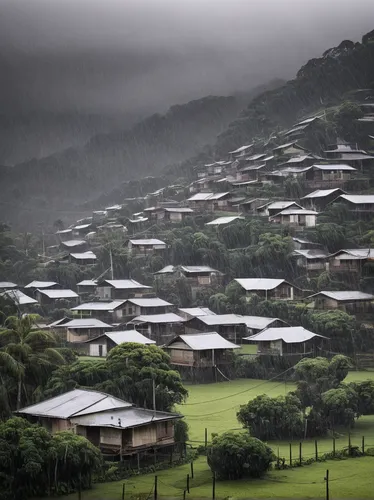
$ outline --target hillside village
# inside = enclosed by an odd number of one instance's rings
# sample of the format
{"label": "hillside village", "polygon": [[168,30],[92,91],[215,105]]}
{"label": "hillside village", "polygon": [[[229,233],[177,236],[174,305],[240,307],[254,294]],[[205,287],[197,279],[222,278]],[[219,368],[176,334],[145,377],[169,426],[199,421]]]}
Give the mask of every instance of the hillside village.
{"label": "hillside village", "polygon": [[[182,381],[194,384],[229,381],[242,376],[257,378],[254,366],[266,359],[267,377],[292,369],[302,359],[348,355],[356,369],[374,366],[374,88],[355,88],[342,96],[339,104],[302,116],[290,128],[279,130],[262,139],[249,136],[244,144],[213,158],[182,166],[184,174],[168,185],[141,196],[113,200],[113,205],[96,207],[89,216],[70,224],[60,218],[48,233],[16,235],[5,225],[1,225],[0,305],[5,317],[38,314],[35,330],[53,333],[61,349],[71,348],[79,360],[101,362],[118,346],[153,346],[160,347],[172,369],[179,373]],[[130,404],[119,394],[103,392],[72,386],[66,377],[63,395],[50,389],[47,401],[34,400],[22,409],[17,398],[17,414],[39,421],[51,432],[74,429],[106,453],[136,459],[139,472],[141,456],[159,449],[172,454],[179,442],[175,434],[182,416],[169,403],[158,409],[154,399],[143,408],[140,400]]]}

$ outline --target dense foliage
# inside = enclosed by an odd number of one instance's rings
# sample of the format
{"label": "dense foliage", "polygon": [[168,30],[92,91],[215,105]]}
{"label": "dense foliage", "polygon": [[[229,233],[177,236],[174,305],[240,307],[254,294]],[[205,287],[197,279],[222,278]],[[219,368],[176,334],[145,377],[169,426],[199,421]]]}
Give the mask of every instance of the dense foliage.
{"label": "dense foliage", "polygon": [[213,438],[207,458],[209,466],[218,479],[225,480],[232,480],[253,477],[260,477],[268,471],[274,458],[271,448],[258,439],[251,437],[246,433],[234,434],[236,433],[227,432]]}

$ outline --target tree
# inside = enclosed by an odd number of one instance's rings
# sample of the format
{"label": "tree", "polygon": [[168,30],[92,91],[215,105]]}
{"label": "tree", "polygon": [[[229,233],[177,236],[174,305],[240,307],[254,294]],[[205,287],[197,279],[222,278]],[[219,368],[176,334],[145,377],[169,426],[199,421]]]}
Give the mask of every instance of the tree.
{"label": "tree", "polygon": [[356,392],[358,399],[358,413],[362,415],[370,415],[374,414],[374,381],[370,380],[359,382],[353,382],[347,385],[351,388]]}
{"label": "tree", "polygon": [[21,317],[12,316],[8,317],[5,324],[6,328],[0,331],[0,342],[1,348],[0,353],[2,363],[9,376],[16,378],[16,409],[20,409],[24,399],[29,399],[30,393],[37,388],[56,366],[65,362],[64,358],[55,347],[57,342],[52,332],[37,330],[37,323],[38,316],[34,315],[25,315]]}
{"label": "tree", "polygon": [[218,479],[225,480],[231,480],[240,479],[246,477],[260,477],[268,471],[274,458],[271,448],[261,441],[251,436],[247,433],[242,433],[236,434],[231,432],[227,432],[219,436],[214,437],[207,458],[209,466]]}
{"label": "tree", "polygon": [[336,389],[331,389],[322,394],[322,408],[325,418],[328,419],[330,428],[333,429],[337,426],[342,425],[349,428],[354,426],[355,419],[358,415],[358,397],[356,392],[353,388],[346,385],[344,385]]}
{"label": "tree", "polygon": [[241,407],[237,415],[238,420],[244,427],[250,431],[251,435],[263,440],[280,439],[292,439],[302,436],[304,428],[302,409],[300,400],[294,395],[290,394],[273,398],[263,394],[250,401],[245,405]]}

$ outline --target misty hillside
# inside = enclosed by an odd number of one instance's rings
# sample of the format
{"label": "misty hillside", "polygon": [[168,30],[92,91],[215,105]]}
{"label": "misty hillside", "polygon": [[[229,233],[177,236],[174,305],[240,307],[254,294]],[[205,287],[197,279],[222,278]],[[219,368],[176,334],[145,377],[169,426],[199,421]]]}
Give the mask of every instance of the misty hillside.
{"label": "misty hillside", "polygon": [[[172,106],[165,115],[155,114],[127,130],[109,134],[96,135],[81,147],[69,148],[59,153],[42,158],[24,162],[13,167],[0,167],[1,182],[0,189],[0,204],[4,220],[18,226],[42,221],[49,224],[60,211],[66,213],[116,187],[122,182],[160,173],[166,165],[182,161],[198,153],[205,144],[214,144],[217,137],[239,113],[253,97],[262,91],[264,87],[259,87],[251,92],[230,97],[219,97],[211,96],[184,104]],[[272,88],[280,82],[275,80],[271,85]]]}
{"label": "misty hillside", "polygon": [[293,123],[308,113],[329,107],[339,103],[345,93],[353,89],[373,87],[374,83],[374,30],[362,37],[362,43],[355,43],[346,39],[337,47],[326,50],[320,58],[311,59],[299,70],[295,79],[274,90],[270,90],[254,98],[238,119],[232,122],[226,130],[218,138],[216,149],[218,155],[222,154],[258,137],[266,137]]}

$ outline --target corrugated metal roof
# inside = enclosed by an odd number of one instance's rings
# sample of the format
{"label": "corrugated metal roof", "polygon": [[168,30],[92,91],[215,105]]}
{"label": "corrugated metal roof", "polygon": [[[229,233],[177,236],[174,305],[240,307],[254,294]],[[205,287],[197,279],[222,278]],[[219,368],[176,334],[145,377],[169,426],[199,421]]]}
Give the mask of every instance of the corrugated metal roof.
{"label": "corrugated metal roof", "polygon": [[77,283],[77,286],[97,286],[97,284],[96,280],[82,280],[81,282]]}
{"label": "corrugated metal roof", "polygon": [[193,211],[191,208],[185,207],[168,207],[164,209],[166,211],[164,212],[177,213],[193,213]]}
{"label": "corrugated metal roof", "polygon": [[160,307],[171,306],[172,304],[160,298],[156,297],[152,298],[131,298],[127,301],[138,306],[143,307]]}
{"label": "corrugated metal roof", "polygon": [[148,323],[156,324],[161,323],[174,323],[185,322],[185,319],[178,315],[174,313],[163,313],[165,314],[145,315],[141,315],[136,317],[127,324]]}
{"label": "corrugated metal roof", "polygon": [[89,412],[90,414],[83,416],[76,415],[71,419],[72,423],[83,426],[92,427],[105,427],[122,429],[138,427],[149,424],[153,422],[158,422],[178,419],[183,417],[182,415],[156,411],[133,407],[129,408],[125,408],[112,411],[107,411],[96,413]]}
{"label": "corrugated metal roof", "polygon": [[131,407],[132,404],[122,400],[101,392],[83,389],[76,389],[47,400],[21,409],[17,413],[35,416],[66,419],[79,414],[91,413],[97,411],[111,410],[116,408]]}
{"label": "corrugated metal roof", "polygon": [[[357,161],[368,160],[374,159],[374,156],[371,156],[366,154],[356,153],[358,154],[348,153],[342,153],[340,157],[340,159],[345,160]],[[374,117],[367,117],[359,119],[361,121],[370,121],[370,122],[374,121]]]}
{"label": "corrugated metal roof", "polygon": [[228,154],[236,154],[246,150],[247,149],[251,148],[255,144],[251,143],[253,144],[245,145],[244,145],[240,147],[233,151],[228,152]]}
{"label": "corrugated metal roof", "polygon": [[146,288],[148,289],[152,287],[144,285],[132,279],[124,279],[122,280],[104,280],[105,283],[107,283],[112,286],[116,289],[135,289]]}
{"label": "corrugated metal roof", "polygon": [[282,211],[278,214],[276,215],[313,215],[317,216],[318,214],[319,213],[313,210],[292,208],[290,208]]}
{"label": "corrugated metal roof", "polygon": [[334,188],[336,189],[324,189],[326,190],[321,189],[314,191],[303,197],[302,199],[318,198],[322,198],[330,195],[334,193],[335,192],[341,192],[342,190],[338,188]]}
{"label": "corrugated metal roof", "polygon": [[68,229],[60,230],[55,233],[56,234],[68,234],[72,232],[72,229],[70,228]]}
{"label": "corrugated metal roof", "polygon": [[287,148],[292,146],[296,144],[296,141],[292,142],[291,142],[283,144],[274,148],[273,147],[273,151],[275,151]]}
{"label": "corrugated metal roof", "polygon": [[179,308],[179,311],[186,314],[191,316],[196,317],[211,315],[215,315],[215,313],[208,308],[200,307],[196,307],[194,308]]}
{"label": "corrugated metal roof", "polygon": [[192,197],[188,198],[187,202],[188,201],[202,201],[207,200],[214,194],[211,192],[201,192],[194,194]]}
{"label": "corrugated metal roof", "polygon": [[323,295],[337,301],[355,301],[374,300],[374,295],[373,295],[359,291],[322,291],[318,293],[310,296],[308,298],[316,297],[320,295]]}
{"label": "corrugated metal roof", "polygon": [[148,221],[148,218],[144,217],[138,217],[140,218],[133,219],[129,219],[129,222],[134,223],[144,222]]}
{"label": "corrugated metal roof", "polygon": [[235,349],[241,347],[225,339],[216,332],[209,332],[205,333],[191,334],[186,334],[180,335],[166,345],[172,348],[174,342],[178,342],[179,339],[187,346],[192,350],[196,350],[197,351],[215,349],[213,350],[228,349]]}
{"label": "corrugated metal roof", "polygon": [[210,198],[210,200],[216,200],[220,199],[225,196],[231,194],[228,192],[221,192],[219,193],[214,193]]}
{"label": "corrugated metal roof", "polygon": [[21,305],[36,304],[37,302],[38,301],[28,296],[21,291],[17,289],[11,289],[0,293],[0,296],[7,297],[11,300],[16,304]]}
{"label": "corrugated metal roof", "polygon": [[72,290],[68,289],[50,289],[42,290],[38,289],[37,291],[42,294],[52,299],[76,298],[78,298],[79,297],[77,293]]}
{"label": "corrugated metal roof", "polygon": [[197,317],[200,321],[209,326],[228,325],[245,325],[245,321],[244,317],[236,314],[220,314],[222,315],[216,314],[218,315],[208,315]]}
{"label": "corrugated metal roof", "polygon": [[32,281],[24,287],[25,289],[30,288],[40,289],[54,287],[52,286],[58,285],[58,283],[51,281]]}
{"label": "corrugated metal roof", "polygon": [[366,249],[343,249],[330,255],[336,259],[341,260],[357,260],[374,259],[374,249],[364,248]]}
{"label": "corrugated metal roof", "polygon": [[70,248],[70,247],[79,246],[87,243],[86,242],[85,240],[69,240],[61,242],[61,245],[63,245]]}
{"label": "corrugated metal roof", "polygon": [[244,220],[244,217],[240,216],[229,216],[225,217],[220,217],[210,222],[206,223],[206,225],[216,225],[227,224],[232,222],[236,220]]}
{"label": "corrugated metal roof", "polygon": [[289,164],[298,163],[305,161],[307,159],[313,159],[313,156],[307,155],[302,155],[298,156],[292,157],[285,163]]}
{"label": "corrugated metal roof", "polygon": [[70,255],[74,258],[78,260],[96,260],[97,258],[95,254],[91,251],[85,251],[87,252],[75,253],[71,253]]}
{"label": "corrugated metal roof", "polygon": [[81,304],[75,307],[71,308],[71,311],[112,311],[126,302],[126,298],[122,300],[115,300],[108,302],[92,302]]}
{"label": "corrugated metal roof", "polygon": [[280,318],[273,318],[257,316],[243,316],[243,319],[248,329],[261,330],[266,328],[273,323],[277,321],[282,321],[280,322],[285,323],[284,321],[279,319]]}
{"label": "corrugated metal roof", "polygon": [[357,170],[355,168],[345,164],[329,164],[325,165],[321,164],[315,164],[311,166],[313,167],[311,168],[316,168],[320,170],[330,170],[349,171],[353,171]]}
{"label": "corrugated metal roof", "polygon": [[138,245],[145,246],[162,245],[166,245],[166,243],[158,239],[130,239],[131,244],[136,246]]}
{"label": "corrugated metal roof", "polygon": [[160,270],[154,273],[155,274],[171,274],[175,272],[175,267],[173,265],[169,265],[167,266],[166,266]]}
{"label": "corrugated metal roof", "polygon": [[84,224],[78,225],[73,228],[74,230],[78,230],[85,229],[91,226],[91,225],[89,222],[88,224]]}
{"label": "corrugated metal roof", "polygon": [[294,250],[293,255],[299,255],[304,257],[307,259],[324,259],[329,257],[330,255],[327,251],[320,249],[305,249],[303,250]]}
{"label": "corrugated metal roof", "polygon": [[356,204],[374,204],[374,195],[351,195],[345,194],[338,197],[345,200],[346,200],[351,203]]}
{"label": "corrugated metal roof", "polygon": [[92,339],[86,341],[85,343],[90,343],[102,338],[108,338],[114,342],[117,345],[124,343],[131,342],[137,343],[145,345],[151,344],[155,344],[156,342],[149,339],[138,331],[131,329],[133,330],[120,331],[110,332],[106,332],[99,336]]}
{"label": "corrugated metal roof", "polygon": [[265,290],[270,290],[274,289],[283,283],[285,283],[285,279],[279,279],[257,278],[240,278],[234,280],[241,285],[246,291]]}
{"label": "corrugated metal roof", "polygon": [[295,327],[268,328],[259,333],[249,337],[246,337],[245,339],[253,342],[257,342],[282,340],[286,343],[300,343],[305,342],[315,337],[328,338],[317,334],[316,334],[300,326]]}
{"label": "corrugated metal roof", "polygon": [[0,283],[0,289],[3,289],[16,288],[18,285],[12,282],[3,281],[1,282]]}
{"label": "corrugated metal roof", "polygon": [[[293,205],[298,205],[301,209],[302,207],[295,202],[291,201],[276,201],[267,205],[267,209],[274,210],[280,210],[285,209]],[[262,207],[257,207],[260,208]]]}
{"label": "corrugated metal roof", "polygon": [[[74,329],[78,329],[85,328],[83,329],[91,328],[89,329],[100,328],[109,328],[107,329],[113,328],[112,326],[105,323],[100,320],[93,318],[83,318],[79,319],[74,319],[62,324],[53,325],[56,327],[61,327]],[[49,327],[52,325],[48,325]]]}
{"label": "corrugated metal roof", "polygon": [[209,266],[180,266],[182,270],[188,273],[192,274],[197,273],[195,274],[201,273],[205,273],[209,272],[209,273],[213,272],[222,274],[218,270],[214,269]]}

